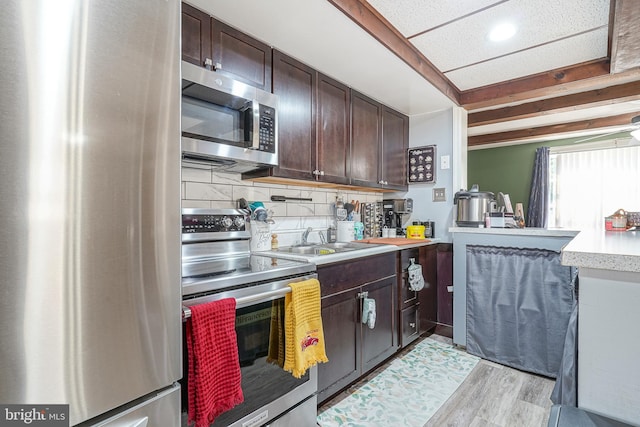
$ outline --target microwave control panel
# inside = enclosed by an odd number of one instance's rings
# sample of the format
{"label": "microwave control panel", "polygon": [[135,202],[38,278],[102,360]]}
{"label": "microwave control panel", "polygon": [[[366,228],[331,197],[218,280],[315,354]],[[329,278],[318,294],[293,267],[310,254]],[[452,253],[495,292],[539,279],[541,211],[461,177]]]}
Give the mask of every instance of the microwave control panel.
{"label": "microwave control panel", "polygon": [[259,106],[259,150],[266,152],[275,153],[276,147],[275,122],[276,124],[275,115],[275,109],[261,104]]}

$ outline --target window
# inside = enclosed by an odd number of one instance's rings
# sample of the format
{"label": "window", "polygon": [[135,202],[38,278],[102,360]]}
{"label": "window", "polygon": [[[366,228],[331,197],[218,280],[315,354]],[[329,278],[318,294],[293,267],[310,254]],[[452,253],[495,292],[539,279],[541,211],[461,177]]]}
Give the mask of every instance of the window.
{"label": "window", "polygon": [[583,230],[604,228],[604,218],[621,208],[627,211],[640,211],[640,148],[636,140],[627,139],[572,146],[551,147],[550,151],[549,174],[549,197],[548,226]]}

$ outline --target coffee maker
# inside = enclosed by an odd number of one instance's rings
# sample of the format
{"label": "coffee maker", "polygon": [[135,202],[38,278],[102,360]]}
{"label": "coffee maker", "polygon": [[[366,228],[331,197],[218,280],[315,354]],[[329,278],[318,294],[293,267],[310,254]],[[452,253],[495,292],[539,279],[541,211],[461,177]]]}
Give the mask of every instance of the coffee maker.
{"label": "coffee maker", "polygon": [[403,221],[403,215],[411,214],[413,210],[413,201],[410,197],[406,199],[383,199],[383,226],[389,228],[396,229],[396,236],[403,236],[404,234],[402,225]]}

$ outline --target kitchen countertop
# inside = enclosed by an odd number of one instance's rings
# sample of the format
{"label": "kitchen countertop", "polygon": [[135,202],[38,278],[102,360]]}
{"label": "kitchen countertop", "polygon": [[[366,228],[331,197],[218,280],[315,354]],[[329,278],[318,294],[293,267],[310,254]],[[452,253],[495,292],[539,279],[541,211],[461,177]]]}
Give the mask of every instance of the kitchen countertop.
{"label": "kitchen countertop", "polygon": [[396,246],[382,244],[378,245],[371,244],[369,248],[355,250],[322,255],[304,254],[299,254],[276,251],[270,251],[256,252],[257,254],[279,258],[305,261],[320,265],[349,260],[367,256],[380,254],[384,253],[393,252],[397,250]]}
{"label": "kitchen countertop", "polygon": [[[422,240],[418,240],[414,243],[400,245],[384,244],[367,244],[371,247],[367,248],[321,255],[299,254],[275,251],[269,251],[255,252],[256,254],[286,259],[298,260],[311,262],[317,265],[321,265],[338,262],[374,255],[391,252],[399,250],[418,247],[438,243],[441,239],[426,239],[430,241]],[[361,241],[353,241],[359,243]]]}
{"label": "kitchen countertop", "polygon": [[389,246],[393,246],[398,250],[408,249],[421,247],[439,243],[443,240],[439,238],[435,238],[431,239],[432,238],[428,239],[424,239],[424,240],[419,239],[415,239],[413,243],[411,243],[400,245],[391,245]]}
{"label": "kitchen countertop", "polygon": [[527,227],[522,229],[518,228],[485,228],[463,227],[449,227],[449,233],[462,233],[485,234],[510,235],[519,236],[557,237],[571,237],[576,236],[579,232],[579,230],[564,229],[556,228],[552,229]]}
{"label": "kitchen countertop", "polygon": [[591,231],[583,231],[562,249],[561,264],[580,267],[618,271],[635,272],[640,272],[640,231],[612,231],[595,230]]}

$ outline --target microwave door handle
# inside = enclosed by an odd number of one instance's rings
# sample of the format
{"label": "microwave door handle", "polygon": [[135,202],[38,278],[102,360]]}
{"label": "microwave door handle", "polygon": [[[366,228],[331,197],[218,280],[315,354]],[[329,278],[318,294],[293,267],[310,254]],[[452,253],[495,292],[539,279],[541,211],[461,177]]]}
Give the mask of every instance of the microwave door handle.
{"label": "microwave door handle", "polygon": [[257,100],[251,100],[252,122],[252,128],[250,146],[249,148],[257,150],[260,148],[260,106]]}

